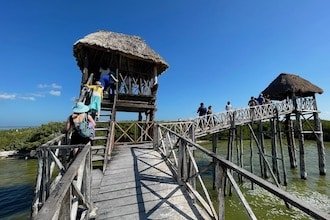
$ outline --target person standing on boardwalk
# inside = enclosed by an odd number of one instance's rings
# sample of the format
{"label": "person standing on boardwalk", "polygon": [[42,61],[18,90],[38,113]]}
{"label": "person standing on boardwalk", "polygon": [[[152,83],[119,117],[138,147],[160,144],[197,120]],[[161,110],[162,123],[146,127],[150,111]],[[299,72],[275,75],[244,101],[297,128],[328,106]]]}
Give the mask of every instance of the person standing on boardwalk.
{"label": "person standing on boardwalk", "polygon": [[265,99],[262,93],[260,93],[259,97],[257,99],[259,105],[261,105],[265,104]]}
{"label": "person standing on boardwalk", "polygon": [[255,106],[257,106],[259,104],[255,97],[251,96],[250,101],[249,99],[248,105],[250,108],[250,116],[252,120],[253,121],[255,117]]}
{"label": "person standing on boardwalk", "polygon": [[212,106],[210,106],[212,105],[208,106],[207,113],[205,114],[209,115],[213,113]]}
{"label": "person standing on boardwalk", "polygon": [[207,114],[207,120],[209,121],[211,113],[212,115],[213,113],[212,106],[210,106],[212,105],[208,106],[206,114]]}
{"label": "person standing on boardwalk", "polygon": [[205,106],[204,107],[204,103],[200,103],[200,105],[198,109],[197,110],[197,114],[198,112],[199,116],[204,116],[207,112],[207,110]]}
{"label": "person standing on boardwalk", "polygon": [[[199,116],[200,117],[201,117],[205,115],[206,115],[207,111],[206,106],[205,108],[204,103],[200,103],[200,105],[198,109],[197,108],[197,112]],[[203,118],[199,120],[199,123],[198,123],[201,128],[203,127],[203,124],[207,121]]]}
{"label": "person standing on boardwalk", "polygon": [[226,112],[227,110],[226,119],[228,124],[229,124],[231,117],[230,112],[232,108],[230,101],[227,101],[227,103],[225,107]]}
{"label": "person standing on boardwalk", "polygon": [[[90,125],[95,127],[96,124],[91,115],[88,114],[89,108],[88,106],[81,102],[77,102],[75,106],[73,108],[73,112],[68,118],[66,123],[65,130],[66,138],[70,130],[72,130],[71,140],[70,145],[82,144],[86,145],[91,141],[90,137],[82,137],[79,133],[77,128],[78,128],[81,123],[85,120],[87,120]],[[73,148],[73,157],[76,155],[79,149],[77,148]]]}
{"label": "person standing on boardwalk", "polygon": [[89,106],[93,119],[97,118],[96,119],[96,121],[98,121],[100,116],[101,107],[101,103],[103,99],[103,91],[104,89],[100,81],[96,81],[95,85],[84,85],[90,89],[94,90],[93,91],[90,102]]}
{"label": "person standing on boardwalk", "polygon": [[226,111],[230,111],[232,108],[230,101],[227,101],[227,105],[226,103],[225,109]]}

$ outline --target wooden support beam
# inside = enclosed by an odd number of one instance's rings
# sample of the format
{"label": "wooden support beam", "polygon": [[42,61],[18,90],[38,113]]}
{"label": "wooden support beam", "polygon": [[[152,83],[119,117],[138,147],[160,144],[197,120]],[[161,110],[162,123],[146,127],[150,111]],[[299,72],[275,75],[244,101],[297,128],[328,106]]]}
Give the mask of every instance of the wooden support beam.
{"label": "wooden support beam", "polygon": [[239,187],[235,181],[235,180],[231,174],[228,170],[226,170],[226,174],[230,182],[235,190],[235,191],[239,198],[241,202],[242,203],[245,210],[251,220],[257,220],[257,218],[253,212],[247,201],[244,196],[242,192],[241,192]]}

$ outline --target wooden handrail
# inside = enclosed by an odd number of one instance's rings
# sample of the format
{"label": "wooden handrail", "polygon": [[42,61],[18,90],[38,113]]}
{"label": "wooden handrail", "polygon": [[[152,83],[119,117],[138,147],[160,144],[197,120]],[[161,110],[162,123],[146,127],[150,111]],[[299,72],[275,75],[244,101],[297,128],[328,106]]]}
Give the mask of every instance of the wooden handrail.
{"label": "wooden handrail", "polygon": [[[85,213],[87,216],[92,207],[90,197],[91,185],[91,157],[90,146],[86,145],[65,145],[62,143],[66,143],[65,134],[61,134],[43,145],[37,149],[38,161],[38,172],[35,190],[35,198],[33,202],[31,215],[32,219],[49,219],[52,215],[48,215],[47,213],[53,213],[53,217],[52,219],[58,219],[69,218],[70,215],[73,216],[77,215],[78,204],[86,208]],[[67,160],[68,154],[73,148],[78,148],[82,149],[81,151],[69,166],[70,161]],[[56,204],[47,205],[54,199],[55,196]],[[77,201],[72,201],[68,198],[77,198]],[[58,192],[62,192],[66,195],[59,195]],[[53,174],[57,174],[57,176],[53,178]],[[65,208],[63,204],[69,205]],[[71,209],[67,210],[69,206]],[[63,203],[60,205],[57,203]]]}
{"label": "wooden handrail", "polygon": [[70,207],[72,208],[77,201],[82,205],[85,206],[85,214],[87,217],[92,208],[91,199],[91,150],[90,146],[85,146],[77,156],[66,172],[62,178],[51,193],[37,214],[32,218],[37,220],[60,219],[68,219],[73,216],[76,216],[76,212],[74,213]]}

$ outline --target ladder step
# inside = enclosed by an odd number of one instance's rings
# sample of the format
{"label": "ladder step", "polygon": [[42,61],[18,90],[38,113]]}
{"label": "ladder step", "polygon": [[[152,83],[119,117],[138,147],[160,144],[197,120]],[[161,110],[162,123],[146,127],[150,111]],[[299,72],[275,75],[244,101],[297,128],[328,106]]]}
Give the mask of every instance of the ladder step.
{"label": "ladder step", "polygon": [[101,111],[111,111],[113,109],[111,108],[101,107]]}
{"label": "ladder step", "polygon": [[96,121],[96,123],[109,123],[111,121],[109,120],[100,120]]}
{"label": "ladder step", "polygon": [[93,155],[92,158],[92,162],[97,161],[104,161],[104,156],[97,155]]}
{"label": "ladder step", "polygon": [[108,128],[98,127],[97,128],[96,126],[95,131],[108,131]]}
{"label": "ladder step", "polygon": [[92,150],[99,150],[107,148],[103,145],[95,145],[97,146],[92,146]]}
{"label": "ladder step", "polygon": [[107,136],[97,136],[93,138],[95,139],[93,140],[107,140]]}

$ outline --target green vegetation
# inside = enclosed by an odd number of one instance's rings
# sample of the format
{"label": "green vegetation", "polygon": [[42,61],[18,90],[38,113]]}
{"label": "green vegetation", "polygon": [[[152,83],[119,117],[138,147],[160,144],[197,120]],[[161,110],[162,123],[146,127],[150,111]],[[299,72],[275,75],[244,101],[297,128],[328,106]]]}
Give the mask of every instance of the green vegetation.
{"label": "green vegetation", "polygon": [[0,150],[5,150],[7,151],[12,150],[16,150],[20,152],[27,152],[40,146],[58,135],[64,131],[65,122],[50,122],[50,123],[42,125],[38,127],[34,127],[18,129],[0,130]]}

